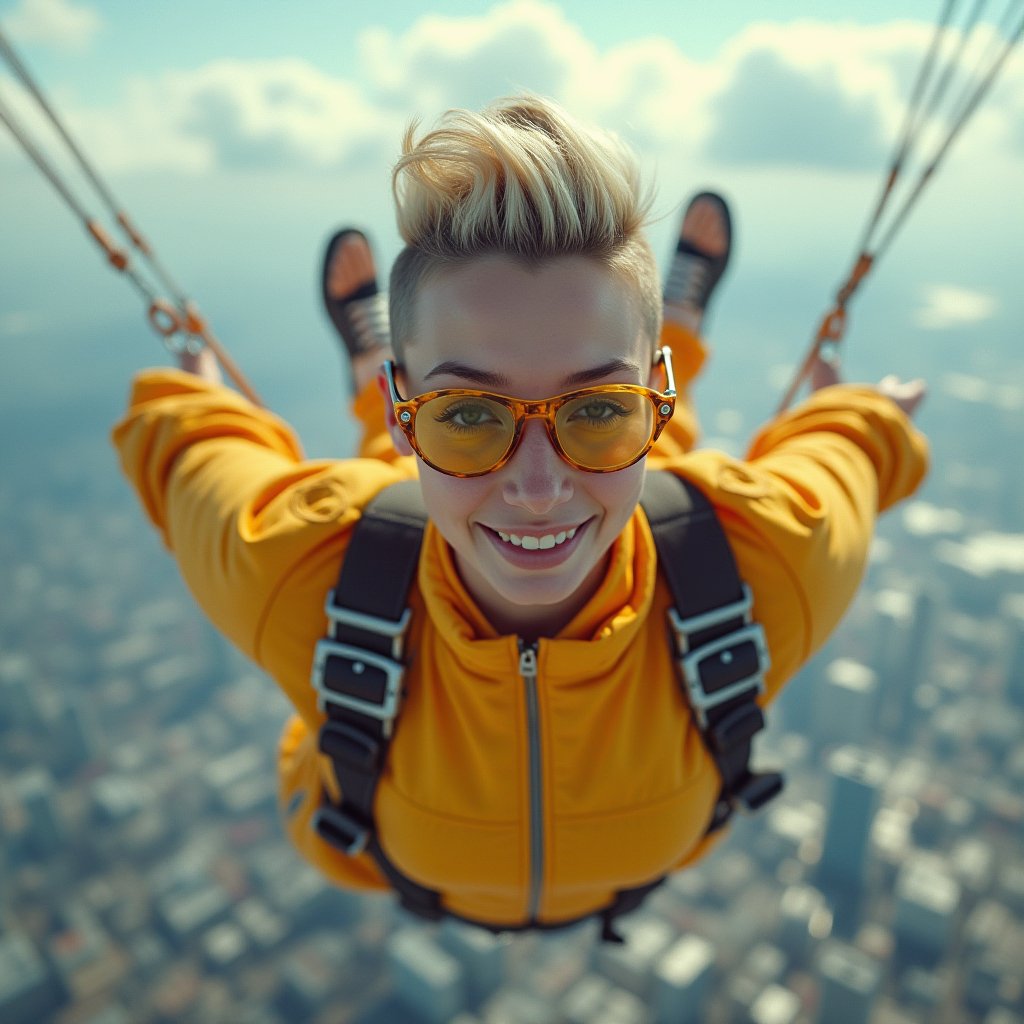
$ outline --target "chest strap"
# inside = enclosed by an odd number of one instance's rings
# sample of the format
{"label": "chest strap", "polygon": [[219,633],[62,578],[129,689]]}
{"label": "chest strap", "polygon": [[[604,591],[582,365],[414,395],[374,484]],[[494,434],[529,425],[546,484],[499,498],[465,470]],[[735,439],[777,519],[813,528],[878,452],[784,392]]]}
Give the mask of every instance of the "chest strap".
{"label": "chest strap", "polygon": [[[319,735],[319,749],[331,759],[342,797],[340,806],[325,796],[312,822],[320,837],[351,857],[366,852],[373,858],[407,910],[432,921],[452,914],[443,908],[440,894],[409,879],[388,859],[378,839],[373,816],[374,797],[400,709],[405,656],[404,641],[409,623],[408,593],[416,574],[427,515],[417,480],[389,486],[367,506],[355,528],[336,587],[326,597],[329,636],[316,644],[311,680],[326,718]],[[723,781],[708,833],[721,829],[737,805],[755,810],[781,790],[781,775],[749,772],[751,738],[765,723],[756,701],[769,660],[762,629],[750,620],[751,599],[738,574],[732,552],[708,500],[695,486],[666,472],[648,472],[642,500],[656,543],[660,568],[672,590],[675,606],[669,613],[670,632],[687,699]],[[663,879],[618,892],[612,903],[597,915],[604,921],[603,939],[622,942],[612,926],[615,918],[636,908]],[[473,924],[499,932],[519,929],[472,920]],[[523,928],[560,927],[573,921],[551,926],[532,921]]]}

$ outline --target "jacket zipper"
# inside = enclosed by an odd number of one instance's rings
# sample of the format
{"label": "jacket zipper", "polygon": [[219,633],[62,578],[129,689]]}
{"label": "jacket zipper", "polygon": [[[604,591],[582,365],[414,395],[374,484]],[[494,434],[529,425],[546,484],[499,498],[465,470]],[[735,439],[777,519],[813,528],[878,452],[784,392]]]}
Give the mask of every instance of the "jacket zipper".
{"label": "jacket zipper", "polygon": [[529,759],[530,825],[530,878],[527,911],[528,923],[535,921],[539,907],[544,865],[544,830],[541,780],[541,754],[539,720],[539,706],[537,688],[537,645],[519,640],[519,671],[524,683],[526,704]]}

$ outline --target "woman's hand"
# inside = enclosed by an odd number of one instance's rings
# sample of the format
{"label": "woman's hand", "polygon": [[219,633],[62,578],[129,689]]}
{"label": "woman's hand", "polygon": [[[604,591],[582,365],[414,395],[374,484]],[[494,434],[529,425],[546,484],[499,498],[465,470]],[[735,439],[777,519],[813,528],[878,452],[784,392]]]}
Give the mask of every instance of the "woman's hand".
{"label": "woman's hand", "polygon": [[180,368],[185,371],[196,375],[212,383],[219,384],[224,383],[220,367],[213,353],[208,347],[204,346],[197,354],[186,350],[182,352],[178,358]]}
{"label": "woman's hand", "polygon": [[[920,378],[904,381],[894,375],[888,375],[874,387],[877,391],[889,398],[908,416],[913,416],[927,392],[926,382]],[[842,382],[836,362],[819,356],[812,367],[810,378],[810,388],[814,391]]]}

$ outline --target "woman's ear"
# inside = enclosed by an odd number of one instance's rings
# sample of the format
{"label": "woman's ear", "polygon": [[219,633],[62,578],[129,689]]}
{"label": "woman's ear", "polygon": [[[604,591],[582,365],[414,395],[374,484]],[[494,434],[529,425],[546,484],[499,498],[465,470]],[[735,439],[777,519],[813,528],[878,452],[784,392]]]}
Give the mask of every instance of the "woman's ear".
{"label": "woman's ear", "polygon": [[386,424],[396,450],[402,455],[413,455],[414,452],[404,432],[398,424],[393,407],[386,377],[384,373],[380,372],[377,377],[377,384],[383,399]]}

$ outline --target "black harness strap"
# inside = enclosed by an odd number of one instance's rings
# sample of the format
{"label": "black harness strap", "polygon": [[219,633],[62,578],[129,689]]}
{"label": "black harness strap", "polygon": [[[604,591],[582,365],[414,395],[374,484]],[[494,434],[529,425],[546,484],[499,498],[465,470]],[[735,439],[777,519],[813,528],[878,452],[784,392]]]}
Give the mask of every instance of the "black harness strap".
{"label": "black harness strap", "polygon": [[737,802],[750,811],[759,809],[782,790],[783,779],[778,773],[752,773],[749,769],[752,738],[766,723],[755,698],[763,691],[763,675],[770,663],[763,628],[751,621],[752,597],[741,579],[729,543],[709,500],[695,484],[666,472],[648,472],[642,502],[657,546],[659,567],[670,587],[675,608],[668,614],[684,687],[706,744],[722,776],[722,789],[708,832],[714,832],[727,822]]}
{"label": "black harness strap", "polygon": [[342,795],[340,807],[325,797],[313,820],[320,836],[351,856],[367,850],[401,895],[403,904],[415,913],[435,919],[441,917],[440,894],[416,885],[391,865],[380,848],[373,815],[374,798],[401,703],[405,633],[409,625],[408,592],[415,577],[427,517],[417,480],[389,486],[368,505],[354,531],[335,589],[328,594],[326,610],[330,625],[329,637],[317,643],[312,678],[327,718],[319,734],[319,749],[331,759]]}
{"label": "black harness strap", "polygon": [[[408,911],[433,921],[452,914],[443,908],[440,894],[409,879],[385,855],[376,833],[372,805],[400,707],[404,666],[404,638],[409,624],[408,591],[415,577],[426,517],[418,482],[412,481],[388,487],[368,505],[354,531],[339,579],[326,604],[331,635],[318,643],[311,677],[327,717],[319,738],[320,750],[331,758],[343,800],[338,806],[325,795],[313,823],[321,837],[349,855],[370,853]],[[762,630],[750,621],[750,597],[738,576],[732,552],[709,502],[696,487],[665,472],[650,472],[642,500],[657,545],[659,564],[669,583],[676,606],[669,618],[687,697],[722,776],[722,789],[708,833],[727,822],[736,801],[753,810],[781,789],[781,776],[751,774],[748,767],[751,737],[765,722],[755,702],[768,659]],[[616,918],[638,907],[663,878],[620,892],[600,913],[605,941],[623,942],[612,926]],[[521,929],[475,921],[469,922],[497,932]],[[530,922],[524,928],[562,927]]]}

